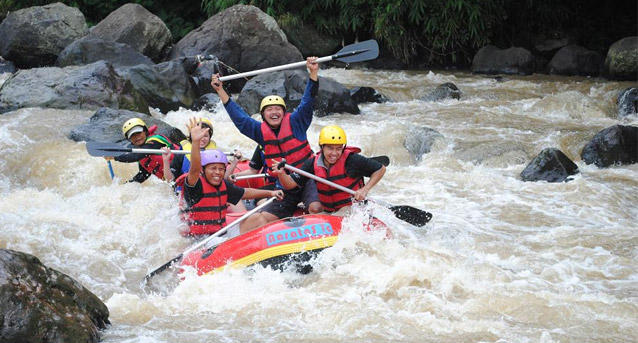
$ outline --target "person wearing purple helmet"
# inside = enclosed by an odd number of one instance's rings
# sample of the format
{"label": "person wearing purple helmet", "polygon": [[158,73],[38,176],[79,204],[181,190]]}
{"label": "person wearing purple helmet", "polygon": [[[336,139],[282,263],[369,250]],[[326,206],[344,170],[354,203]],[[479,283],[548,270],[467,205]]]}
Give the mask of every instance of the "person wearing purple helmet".
{"label": "person wearing purple helmet", "polygon": [[[226,210],[229,204],[236,204],[242,199],[250,199],[266,197],[272,197],[283,198],[283,190],[264,190],[249,188],[243,188],[236,186],[224,179],[228,162],[225,153],[218,149],[199,151],[199,141],[208,134],[208,129],[199,122],[191,130],[192,145],[191,150],[191,163],[188,173],[183,175],[178,179],[177,184],[183,186],[183,195],[182,209],[189,224],[189,230],[188,235],[198,235],[213,234],[226,226]],[[240,225],[239,232],[248,231],[243,221]],[[236,229],[229,233],[230,238],[238,233]]]}

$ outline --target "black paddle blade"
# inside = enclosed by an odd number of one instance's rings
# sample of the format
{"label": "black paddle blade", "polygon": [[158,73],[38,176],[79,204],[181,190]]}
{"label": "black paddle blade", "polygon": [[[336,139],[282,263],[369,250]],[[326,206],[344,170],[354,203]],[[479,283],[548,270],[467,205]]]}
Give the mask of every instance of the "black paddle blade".
{"label": "black paddle blade", "polygon": [[370,159],[374,160],[384,165],[384,166],[388,166],[390,163],[389,157],[387,156],[377,156],[373,157],[370,157]]}
{"label": "black paddle blade", "polygon": [[395,215],[395,217],[408,223],[419,227],[423,226],[429,222],[432,218],[432,214],[428,212],[410,206],[404,205],[390,206],[389,208]]}
{"label": "black paddle blade", "polygon": [[105,142],[93,142],[91,141],[86,143],[86,148],[88,152],[91,156],[104,157],[114,157],[119,156],[125,153],[131,152],[133,150],[130,148],[126,148],[118,144]]}
{"label": "black paddle blade", "polygon": [[334,55],[333,54],[333,59],[344,63],[351,63],[365,61],[374,59],[378,57],[379,53],[378,43],[374,40],[369,40],[357,43],[346,46]]}
{"label": "black paddle blade", "polygon": [[183,255],[182,253],[154,270],[145,276],[144,280],[143,281],[145,282],[154,276],[158,274],[172,266],[175,263],[182,259]]}

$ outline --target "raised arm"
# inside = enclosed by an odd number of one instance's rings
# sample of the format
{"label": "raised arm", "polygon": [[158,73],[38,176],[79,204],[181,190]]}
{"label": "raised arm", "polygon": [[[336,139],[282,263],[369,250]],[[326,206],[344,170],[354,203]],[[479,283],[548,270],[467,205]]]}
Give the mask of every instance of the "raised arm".
{"label": "raised arm", "polygon": [[187,184],[192,186],[195,185],[201,173],[202,168],[201,163],[201,157],[199,145],[200,142],[203,137],[208,134],[209,129],[202,126],[200,121],[196,125],[191,128],[191,160],[186,182]]}

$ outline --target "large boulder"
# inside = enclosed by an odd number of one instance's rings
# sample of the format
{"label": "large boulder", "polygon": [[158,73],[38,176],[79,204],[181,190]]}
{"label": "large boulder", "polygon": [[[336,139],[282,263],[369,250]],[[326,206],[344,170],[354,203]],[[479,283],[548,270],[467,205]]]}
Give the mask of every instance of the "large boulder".
{"label": "large boulder", "polygon": [[284,25],[282,23],[282,30],[284,31],[289,42],[299,49],[303,56],[317,56],[319,57],[333,55],[342,47],[342,39],[325,34],[320,34],[315,28],[310,25],[298,25],[294,24]]}
{"label": "large boulder", "polygon": [[90,141],[120,143],[128,144],[128,140],[126,140],[122,133],[122,126],[125,121],[132,118],[140,118],[146,123],[147,127],[157,126],[157,132],[164,134],[173,142],[178,143],[186,138],[180,130],[169,125],[162,121],[147,114],[126,110],[118,110],[110,108],[101,108],[94,113],[90,118],[88,123],[74,127],[69,134],[69,139],[77,142],[86,141]]}
{"label": "large boulder", "polygon": [[638,88],[634,87],[630,87],[623,90],[619,94],[617,102],[618,110],[618,119],[622,119],[628,116],[634,115],[638,115]]}
{"label": "large boulder", "polygon": [[623,80],[634,81],[638,80],[638,36],[634,36],[621,39],[610,46],[604,63],[603,74],[606,78],[613,80]]}
{"label": "large boulder", "polygon": [[[253,78],[247,83],[241,92],[237,100],[238,104],[243,107],[248,114],[259,113],[259,106],[261,101],[265,96],[274,94],[283,97],[287,105],[287,109],[291,111],[299,105],[308,79],[308,73],[300,70],[290,70],[286,71],[264,74]],[[355,114],[359,114],[359,108],[351,99],[349,90],[344,86],[331,79],[319,77],[319,91],[314,106],[314,114],[317,116],[323,116],[333,113],[345,112]]]}
{"label": "large boulder", "polygon": [[602,66],[602,57],[598,52],[590,50],[580,46],[574,45],[570,45],[560,49],[551,60],[547,67],[547,73],[550,74],[572,76],[576,75],[581,76],[597,76],[600,74]]}
{"label": "large boulder", "polygon": [[127,44],[137,51],[157,62],[163,61],[171,47],[172,40],[172,36],[170,31],[162,20],[138,4],[128,3],[114,11],[92,28],[90,33],[85,39],[95,38]]}
{"label": "large boulder", "polygon": [[0,55],[13,62],[20,68],[29,68],[53,65],[60,52],[69,44],[75,40],[86,35],[89,31],[84,16],[78,9],[59,3],[49,4],[49,5],[26,8],[9,13],[6,19],[0,23]]}
{"label": "large boulder", "polygon": [[150,65],[154,64],[151,59],[137,51],[127,44],[108,41],[96,38],[91,38],[77,40],[69,45],[61,52],[56,61],[55,66],[64,67],[74,65],[84,65],[103,60],[108,62],[116,68],[131,66],[141,64]]}
{"label": "large boulder", "polygon": [[518,47],[514,47],[502,50],[491,44],[480,49],[474,57],[472,63],[472,72],[476,74],[509,74],[528,75],[533,73],[535,68],[535,59],[531,52],[523,48]]}
{"label": "large boulder", "polygon": [[129,80],[133,86],[147,101],[149,106],[159,109],[163,113],[177,110],[181,107],[190,109],[197,97],[193,83],[190,77],[186,72],[182,63],[178,61],[170,61],[151,66],[145,65],[138,65],[121,72],[125,78]]}
{"label": "large boulder", "polygon": [[411,155],[417,161],[421,161],[423,155],[430,152],[435,141],[444,137],[441,133],[433,129],[425,127],[413,127],[408,132],[404,141],[404,146]]}
{"label": "large boulder", "polygon": [[[176,58],[181,56],[206,55],[214,55],[221,61],[236,70],[245,72],[295,62],[303,61],[303,58],[299,50],[289,43],[284,33],[279,27],[276,21],[256,7],[247,5],[235,5],[211,17],[198,28],[192,31],[177,43],[170,54],[170,58]],[[246,82],[243,78],[231,81],[231,90],[239,91]]]}
{"label": "large boulder", "polygon": [[581,156],[584,162],[588,164],[594,164],[600,168],[604,168],[616,165],[632,164],[638,162],[638,127],[632,126],[615,125],[598,132],[585,146],[582,152]]}
{"label": "large boulder", "polygon": [[536,181],[559,182],[565,182],[570,180],[570,176],[579,173],[577,165],[558,149],[552,148],[546,148],[533,159],[521,173],[521,179],[524,181]]}
{"label": "large boulder", "polygon": [[103,107],[110,107],[118,109],[128,109],[139,112],[148,113],[148,104],[140,94],[134,90],[130,82],[118,75],[110,64],[100,61],[84,66],[74,66],[62,68],[50,67],[21,70],[12,75],[0,88],[0,113],[3,113],[26,107],[43,107],[65,109],[97,109]]}
{"label": "large boulder", "polygon": [[99,342],[99,330],[107,328],[109,312],[105,304],[96,296],[76,281],[67,275],[43,265],[35,256],[11,250],[0,249],[0,324],[0,342],[7,342],[76,343]]}

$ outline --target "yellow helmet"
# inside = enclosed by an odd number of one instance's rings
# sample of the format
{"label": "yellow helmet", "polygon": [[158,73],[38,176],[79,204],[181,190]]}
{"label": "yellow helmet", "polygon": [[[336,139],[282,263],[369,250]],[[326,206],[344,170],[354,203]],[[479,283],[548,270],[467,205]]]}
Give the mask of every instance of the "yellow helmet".
{"label": "yellow helmet", "polygon": [[319,145],[321,146],[325,144],[337,144],[346,145],[347,141],[345,131],[341,127],[334,125],[328,125],[321,129],[319,136]]}
{"label": "yellow helmet", "polygon": [[[145,131],[149,130],[148,129],[144,121],[138,118],[131,118],[124,123],[122,128],[122,132],[126,139],[128,139],[134,132],[130,132],[130,135],[128,134],[130,130],[134,128],[135,127],[139,126]],[[139,129],[134,131],[139,132]]]}
{"label": "yellow helmet", "polygon": [[260,111],[261,113],[266,106],[275,105],[279,105],[283,107],[284,111],[286,110],[286,106],[284,101],[282,97],[275,95],[270,95],[263,98],[260,105]]}

